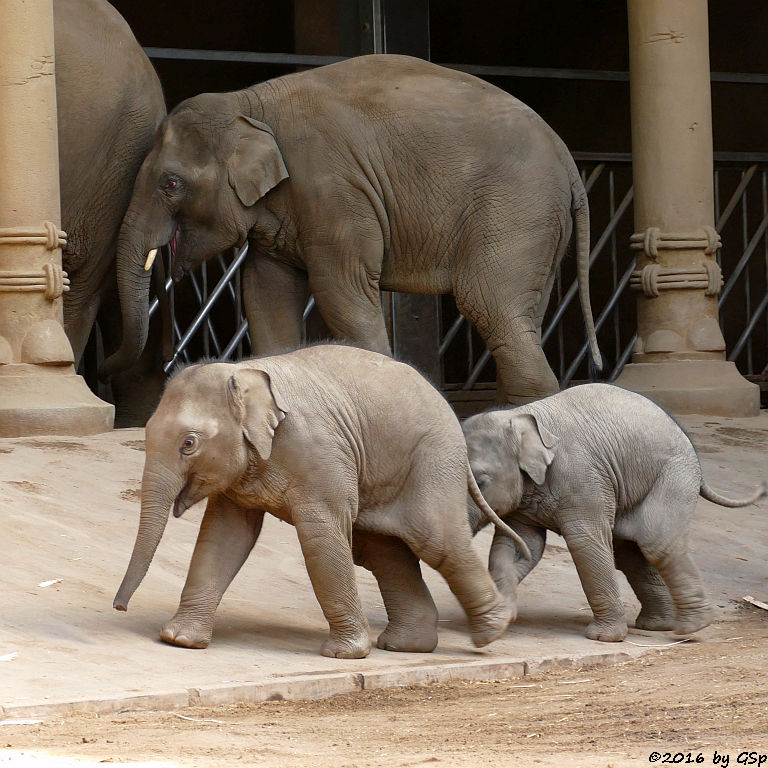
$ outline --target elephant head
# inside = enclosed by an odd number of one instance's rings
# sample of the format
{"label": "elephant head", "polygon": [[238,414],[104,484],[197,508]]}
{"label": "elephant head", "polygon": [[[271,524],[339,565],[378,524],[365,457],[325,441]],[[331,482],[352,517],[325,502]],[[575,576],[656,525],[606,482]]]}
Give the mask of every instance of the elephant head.
{"label": "elephant head", "polygon": [[[538,486],[544,483],[547,469],[554,459],[558,439],[541,424],[534,415],[527,413],[518,413],[516,409],[504,409],[479,414],[468,419],[463,425],[471,470],[483,495],[490,507],[502,517],[514,511],[520,505],[524,488],[523,472]],[[471,526],[474,533],[486,522],[487,518],[470,508]]]}
{"label": "elephant head", "polygon": [[130,562],[113,604],[117,610],[127,610],[127,604],[144,577],[162,537],[171,506],[175,517],[179,517],[192,505],[237,483],[254,463],[269,459],[276,430],[288,410],[279,393],[274,389],[269,374],[257,368],[243,368],[226,362],[191,366],[185,369],[171,380],[155,412],[146,426],[146,456],[142,482],[139,528]]}
{"label": "elephant head", "polygon": [[271,127],[242,113],[235,94],[203,94],[181,103],[161,124],[152,149],[141,167],[118,239],[117,274],[122,314],[123,337],[120,349],[104,362],[100,372],[103,378],[129,367],[143,351],[147,336],[150,266],[158,248],[170,242],[173,255],[173,275],[177,280],[199,263],[231,247],[243,244],[256,219],[255,205],[272,189],[289,176]]}

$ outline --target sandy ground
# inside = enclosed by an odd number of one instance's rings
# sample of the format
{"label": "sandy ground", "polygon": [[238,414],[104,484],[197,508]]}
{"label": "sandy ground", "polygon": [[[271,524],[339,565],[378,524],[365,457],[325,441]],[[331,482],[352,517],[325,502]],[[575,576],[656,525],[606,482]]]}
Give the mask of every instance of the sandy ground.
{"label": "sandy ground", "polygon": [[275,702],[154,712],[75,716],[42,724],[0,727],[0,766],[65,766],[106,764],[134,764],[188,768],[226,766],[375,768],[429,765],[474,768],[572,765],[581,768],[624,768],[649,765],[657,755],[659,764],[693,764],[716,765],[715,756],[728,756],[730,764],[756,764],[768,751],[768,671],[765,660],[768,637],[768,612],[744,606],[717,623],[708,642],[684,642],[618,665],[557,670],[516,680],[465,682],[363,692],[312,702]]}
{"label": "sandy ground", "polygon": [[[595,644],[582,636],[590,613],[561,539],[551,537],[543,561],[521,587],[518,621],[503,638],[480,652],[471,647],[459,606],[437,574],[425,573],[440,610],[440,646],[430,655],[373,652],[367,660],[325,660],[317,651],[328,629],[312,593],[292,528],[270,521],[256,549],[219,608],[213,643],[204,652],[179,649],[157,642],[158,627],[174,611],[199,523],[200,510],[170,523],[161,547],[127,615],[111,611],[111,601],[133,545],[143,444],[141,430],[124,430],[97,437],[0,440],[0,561],[3,565],[0,637],[0,765],[50,767],[103,763],[194,768],[201,766],[397,766],[429,764],[475,767],[524,765],[645,766],[654,750],[665,764],[705,764],[738,764],[756,765],[768,749],[768,613],[742,603],[748,593],[768,603],[768,502],[731,511],[700,500],[691,529],[692,549],[718,613],[718,621],[690,642],[674,645],[671,634],[632,631],[623,644]],[[726,495],[743,496],[768,474],[768,411],[755,419],[687,419],[709,484]],[[302,678],[317,682],[313,696],[354,689],[367,680],[369,689],[316,702],[284,701],[243,704],[244,699]],[[456,680],[430,686],[371,690],[394,681],[429,680],[451,668],[466,678],[474,666],[508,662],[521,671],[504,680]],[[358,582],[374,638],[386,622],[381,601],[371,575],[359,569]],[[599,654],[618,654],[619,666],[590,667]],[[621,585],[630,621],[638,607],[625,582]],[[551,658],[580,660],[574,666],[545,671]],[[45,722],[25,725],[4,724],[19,717]],[[475,540],[480,551],[488,548],[488,533]]]}

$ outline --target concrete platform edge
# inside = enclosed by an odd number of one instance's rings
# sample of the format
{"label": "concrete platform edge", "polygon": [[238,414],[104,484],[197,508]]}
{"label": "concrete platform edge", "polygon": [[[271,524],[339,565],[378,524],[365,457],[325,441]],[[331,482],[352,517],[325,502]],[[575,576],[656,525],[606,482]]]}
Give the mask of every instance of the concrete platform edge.
{"label": "concrete platform edge", "polygon": [[0,706],[0,715],[4,719],[48,718],[86,712],[99,715],[130,711],[149,710],[168,711],[189,706],[206,706],[286,700],[315,700],[358,691],[440,683],[456,680],[485,680],[522,678],[527,675],[562,668],[580,668],[625,662],[641,654],[615,652],[591,654],[578,657],[553,657],[531,664],[524,660],[511,658],[407,667],[399,669],[292,676],[245,683],[188,688],[144,694],[129,693],[102,699],[77,699],[8,706]]}

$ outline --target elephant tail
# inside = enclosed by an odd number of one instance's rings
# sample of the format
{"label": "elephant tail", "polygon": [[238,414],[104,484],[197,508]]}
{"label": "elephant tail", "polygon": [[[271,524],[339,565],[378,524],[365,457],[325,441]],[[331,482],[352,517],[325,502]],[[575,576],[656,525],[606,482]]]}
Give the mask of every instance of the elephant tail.
{"label": "elephant tail", "polygon": [[494,510],[490,506],[485,499],[473,475],[469,462],[467,462],[467,482],[470,495],[474,501],[487,518],[491,522],[500,530],[512,538],[525,559],[529,561],[533,559],[530,551],[524,540],[511,527],[504,523]]}
{"label": "elephant tail", "polygon": [[768,496],[768,484],[764,481],[761,485],[751,496],[741,499],[731,499],[721,495],[714,491],[703,480],[699,492],[701,496],[709,501],[724,507],[734,508],[741,507],[754,503],[764,497]]}
{"label": "elephant tail", "polygon": [[574,224],[576,244],[577,281],[581,306],[592,358],[595,366],[599,370],[603,369],[602,357],[598,346],[592,312],[589,287],[590,251],[590,229],[589,206],[586,192],[578,172],[574,166],[571,173],[576,177],[572,179],[572,212]]}

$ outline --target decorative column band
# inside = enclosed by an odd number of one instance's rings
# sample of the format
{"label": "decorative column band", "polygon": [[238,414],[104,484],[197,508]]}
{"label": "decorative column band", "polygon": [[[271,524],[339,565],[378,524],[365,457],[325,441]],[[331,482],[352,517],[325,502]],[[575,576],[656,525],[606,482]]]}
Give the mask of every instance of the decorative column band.
{"label": "decorative column band", "polygon": [[643,232],[631,234],[629,247],[633,250],[643,251],[649,259],[657,259],[659,250],[696,249],[702,248],[707,256],[713,256],[721,246],[721,239],[719,234],[713,226],[703,226],[701,231],[690,233],[663,233],[658,227],[650,227]]}
{"label": "decorative column band", "polygon": [[658,297],[660,290],[683,289],[704,289],[707,296],[716,296],[721,289],[723,283],[721,270],[717,262],[711,259],[706,259],[699,267],[664,267],[657,263],[648,264],[641,270],[634,270],[630,277],[630,287],[635,290],[642,290],[645,295],[650,298]]}
{"label": "decorative column band", "polygon": [[0,270],[0,293],[9,292],[44,292],[46,297],[50,300],[54,300],[60,297],[65,292],[70,291],[70,281],[66,273],[57,264],[45,263],[40,271],[16,271]]}
{"label": "decorative column band", "polygon": [[20,227],[0,228],[0,245],[44,245],[49,250],[54,250],[58,248],[64,248],[66,244],[66,233],[62,230],[58,229],[54,223],[49,221],[44,221],[42,227],[38,228],[30,227]]}

